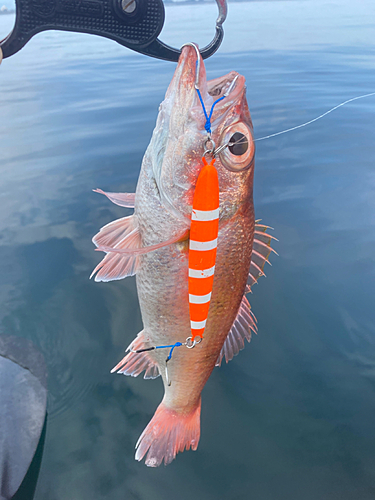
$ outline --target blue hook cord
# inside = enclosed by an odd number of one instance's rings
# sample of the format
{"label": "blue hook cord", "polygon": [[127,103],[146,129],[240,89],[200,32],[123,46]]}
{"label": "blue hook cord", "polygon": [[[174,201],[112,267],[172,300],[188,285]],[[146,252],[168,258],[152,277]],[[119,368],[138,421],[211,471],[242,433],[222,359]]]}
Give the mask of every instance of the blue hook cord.
{"label": "blue hook cord", "polygon": [[168,356],[166,360],[167,361],[169,361],[171,359],[173,352],[173,351],[175,348],[183,345],[181,342],[176,342],[176,343],[172,345],[162,346],[156,346],[155,349],[166,348],[171,348]]}
{"label": "blue hook cord", "polygon": [[166,361],[168,361],[171,359],[173,352],[174,348],[184,345],[180,342],[176,342],[176,343],[172,345],[160,346],[155,346],[147,348],[137,350],[131,352],[139,353],[156,349],[170,348],[170,351]]}
{"label": "blue hook cord", "polygon": [[196,88],[197,93],[201,103],[206,120],[205,126],[205,130],[210,134],[211,134],[211,119],[213,114],[214,108],[217,103],[225,98],[225,95],[216,100],[212,105],[209,115],[208,116],[205,107],[199,88]]}

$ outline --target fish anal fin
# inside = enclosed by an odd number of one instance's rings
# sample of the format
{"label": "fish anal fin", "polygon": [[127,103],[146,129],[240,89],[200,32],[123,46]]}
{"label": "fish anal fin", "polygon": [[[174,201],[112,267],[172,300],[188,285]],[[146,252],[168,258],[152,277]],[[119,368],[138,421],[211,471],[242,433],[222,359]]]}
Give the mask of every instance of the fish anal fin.
{"label": "fish anal fin", "polygon": [[201,399],[199,399],[197,405],[189,411],[179,411],[169,408],[162,402],[157,409],[153,417],[141,435],[136,445],[136,460],[141,461],[146,455],[145,464],[150,467],[157,467],[164,461],[165,465],[169,464],[175,458],[176,454],[190,448],[195,451],[198,445],[200,437],[200,421]]}
{"label": "fish anal fin", "polygon": [[145,370],[144,379],[152,379],[157,378],[160,374],[158,366],[150,353],[151,352],[134,352],[151,346],[143,329],[132,342],[126,350],[126,352],[129,351],[125,356],[111,371],[111,373],[117,372],[117,373],[126,375],[136,377]]}
{"label": "fish anal fin", "polygon": [[226,338],[218,358],[215,365],[220,366],[224,357],[227,363],[244,348],[244,342],[245,338],[249,343],[251,339],[251,332],[257,332],[256,318],[252,312],[251,307],[245,295],[243,295],[237,315],[229,332]]}
{"label": "fish anal fin", "polygon": [[117,373],[134,377],[136,377],[145,370],[144,379],[152,379],[157,378],[160,374],[159,369],[157,363],[153,360],[148,352],[134,353],[136,352],[129,352],[111,371],[111,373],[117,372]]}
{"label": "fish anal fin", "polygon": [[105,192],[102,190],[98,188],[93,190],[94,192],[105,195],[110,201],[119,206],[127,208],[134,208],[135,202],[135,193],[121,193]]}

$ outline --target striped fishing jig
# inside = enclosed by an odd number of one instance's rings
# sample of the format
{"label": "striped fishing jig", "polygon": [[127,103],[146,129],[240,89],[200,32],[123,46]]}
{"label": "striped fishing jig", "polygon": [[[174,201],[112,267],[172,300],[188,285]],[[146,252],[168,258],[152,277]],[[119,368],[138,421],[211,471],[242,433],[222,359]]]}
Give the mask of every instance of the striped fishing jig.
{"label": "striped fishing jig", "polygon": [[[197,54],[195,87],[206,119],[205,128],[207,132],[207,138],[204,143],[205,150],[202,159],[203,166],[198,176],[194,192],[191,222],[189,248],[189,276],[188,280],[190,320],[193,346],[198,342],[202,341],[209,310],[213,285],[217,248],[217,242],[219,227],[219,186],[218,175],[214,164],[216,155],[225,148],[229,146],[229,142],[216,149],[211,136],[211,120],[215,105],[229,95],[236,82],[237,76],[232,82],[227,91],[213,103],[208,115],[199,88],[200,54],[196,44],[190,42],[185,44],[194,48]],[[210,158],[209,162],[205,159]]]}
{"label": "striped fishing jig", "polygon": [[194,194],[191,221],[189,248],[189,276],[188,281],[190,319],[191,325],[192,339],[193,343],[197,338],[202,340],[208,315],[213,285],[217,248],[217,242],[219,226],[219,185],[217,172],[214,164],[215,160],[213,155],[209,164],[203,156],[202,161],[204,165],[198,177]]}
{"label": "striped fishing jig", "polygon": [[[188,275],[189,310],[190,316],[191,336],[186,339],[185,343],[178,343],[178,346],[183,345],[189,348],[193,348],[202,341],[208,316],[213,286],[217,248],[217,244],[219,228],[219,185],[218,176],[215,166],[215,156],[231,143],[222,144],[217,150],[211,136],[211,120],[215,105],[229,95],[236,82],[237,76],[232,82],[227,91],[213,103],[209,115],[206,111],[199,87],[200,55],[196,44],[189,42],[182,46],[192,46],[197,54],[195,87],[206,119],[205,128],[207,135],[204,145],[204,151],[202,159],[203,166],[198,176],[194,192],[191,219],[189,244]],[[169,386],[171,384],[168,375],[167,363],[170,359],[176,343],[172,348],[166,360],[166,372]],[[206,155],[210,160],[206,161]]]}

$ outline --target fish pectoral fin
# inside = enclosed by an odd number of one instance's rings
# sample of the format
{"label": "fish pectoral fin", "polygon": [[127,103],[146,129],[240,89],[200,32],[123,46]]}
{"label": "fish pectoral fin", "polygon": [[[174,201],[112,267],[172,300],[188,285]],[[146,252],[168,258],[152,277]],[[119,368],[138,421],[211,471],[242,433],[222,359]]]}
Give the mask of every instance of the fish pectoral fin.
{"label": "fish pectoral fin", "polygon": [[272,252],[278,255],[276,251],[271,246],[271,240],[279,241],[277,239],[266,232],[268,229],[272,229],[271,227],[259,224],[260,220],[255,223],[254,239],[252,257],[248,279],[248,284],[250,288],[257,282],[260,276],[266,276],[263,270],[266,262],[271,265],[268,259],[271,253]]}
{"label": "fish pectoral fin", "polygon": [[102,244],[109,244],[111,249],[126,250],[125,254],[115,253],[108,253],[96,267],[92,273],[90,278],[96,274],[95,281],[99,282],[101,281],[105,282],[122,279],[126,277],[136,274],[139,263],[138,255],[135,251],[141,247],[141,240],[137,223],[135,215],[119,219],[103,227],[93,239],[94,244],[102,249]]}
{"label": "fish pectoral fin", "polygon": [[224,356],[227,363],[244,348],[244,339],[246,339],[249,343],[251,339],[251,332],[257,333],[256,319],[251,310],[251,307],[245,295],[243,295],[237,315],[231,328],[226,338],[218,358],[214,366],[220,366]]}
{"label": "fish pectoral fin", "polygon": [[143,247],[139,247],[135,248],[131,247],[127,247],[121,248],[120,246],[112,247],[104,245],[98,247],[97,250],[120,255],[130,255],[128,254],[137,255],[142,255],[173,244],[187,240],[189,236],[189,230],[187,229],[177,234],[173,237],[165,241],[156,244]]}
{"label": "fish pectoral fin", "polygon": [[105,195],[107,198],[115,204],[122,207],[129,208],[134,208],[135,202],[135,193],[121,193],[105,192],[102,190],[98,188],[99,189],[94,189],[93,192],[94,192]]}

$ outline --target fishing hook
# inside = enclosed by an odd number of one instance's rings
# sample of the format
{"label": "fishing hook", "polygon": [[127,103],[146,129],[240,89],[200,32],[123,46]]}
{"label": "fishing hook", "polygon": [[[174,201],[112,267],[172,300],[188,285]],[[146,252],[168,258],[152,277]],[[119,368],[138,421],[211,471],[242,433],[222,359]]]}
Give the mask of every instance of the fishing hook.
{"label": "fishing hook", "polygon": [[168,361],[170,361],[172,357],[173,351],[176,347],[185,346],[190,349],[193,348],[202,341],[202,337],[198,337],[199,340],[194,339],[194,341],[191,336],[186,339],[185,343],[177,342],[173,345],[159,346],[153,346],[145,348],[134,350],[131,345],[127,348],[125,352],[129,351],[136,354],[153,350],[160,349],[169,348],[170,350],[165,362],[165,372],[167,385],[171,387],[171,381],[169,377],[168,368]]}
{"label": "fishing hook", "polygon": [[167,365],[170,358],[167,358],[165,364],[165,369],[166,381],[168,386],[171,386],[172,381],[169,378],[168,369],[168,365]]}
{"label": "fishing hook", "polygon": [[[179,343],[174,345],[176,346],[183,345],[190,349],[193,348],[203,340],[199,336],[199,340],[196,340],[192,341],[192,337],[191,336],[186,339],[185,343]],[[172,348],[165,362],[165,369],[166,381],[168,386],[171,386],[172,382],[170,378],[169,379],[168,365],[168,361],[170,361],[172,354],[174,348]]]}

